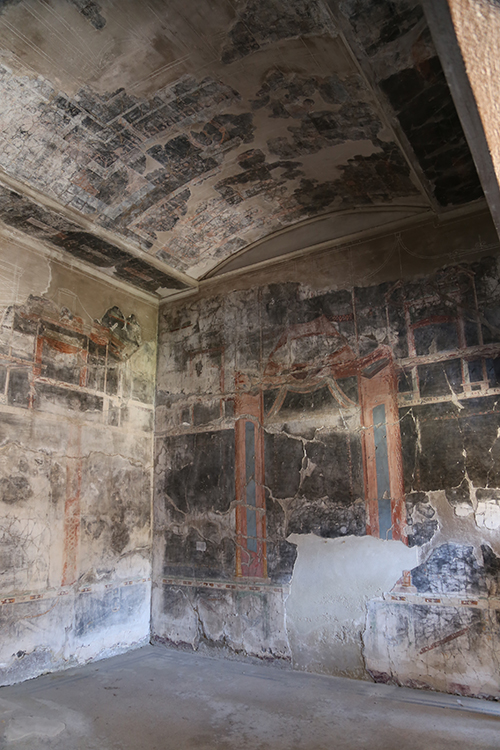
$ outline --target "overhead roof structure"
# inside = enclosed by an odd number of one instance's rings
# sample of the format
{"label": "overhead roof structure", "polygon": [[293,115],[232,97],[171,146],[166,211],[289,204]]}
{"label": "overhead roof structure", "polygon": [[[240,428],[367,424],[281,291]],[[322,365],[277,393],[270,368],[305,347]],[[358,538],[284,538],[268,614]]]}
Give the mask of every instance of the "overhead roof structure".
{"label": "overhead roof structure", "polygon": [[417,217],[438,216],[483,201],[483,190],[421,4],[412,0],[380,3],[375,0],[168,0],[6,0],[0,4],[0,229],[162,299],[199,286],[199,281],[328,243],[344,241],[363,232],[398,226]]}

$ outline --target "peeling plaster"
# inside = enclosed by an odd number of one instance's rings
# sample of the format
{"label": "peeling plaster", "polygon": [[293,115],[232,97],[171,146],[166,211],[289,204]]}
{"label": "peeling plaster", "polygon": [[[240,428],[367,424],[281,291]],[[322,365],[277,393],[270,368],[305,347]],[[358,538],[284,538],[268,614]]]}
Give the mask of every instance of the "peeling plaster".
{"label": "peeling plaster", "polygon": [[[497,259],[487,257],[472,264],[449,265],[428,276],[334,289],[304,267],[302,281],[256,285],[161,308],[160,319],[156,457],[153,630],[158,640],[233,653],[239,643],[225,621],[238,609],[227,591],[283,592],[284,610],[273,610],[277,618],[283,615],[292,663],[297,668],[473,694],[497,695],[489,672],[479,666],[489,648],[482,634],[494,633],[498,566],[495,515],[497,492],[499,326],[497,322]],[[265,576],[252,581],[238,575],[238,559],[258,555],[264,541],[251,525],[253,513],[265,514]],[[281,647],[266,635],[265,620],[258,619],[240,654],[282,659]],[[375,410],[384,404],[387,453],[389,484],[380,498],[378,483],[386,481],[375,448]],[[451,669],[431,666],[460,648],[463,637],[474,651],[469,678],[459,683],[457,669],[467,672],[468,663],[458,656]],[[265,496],[265,505],[253,506],[237,486],[251,468]],[[213,589],[224,602],[204,617],[198,599]],[[250,454],[243,438],[250,423],[264,439]],[[406,251],[409,246],[399,236],[384,243],[389,258]],[[231,454],[215,458],[214,447],[228,443],[235,436]],[[403,655],[416,647],[416,671]],[[263,648],[252,645],[257,633]]]}
{"label": "peeling plaster", "polygon": [[[25,250],[17,255],[28,278],[37,278],[41,290],[56,299],[30,294],[20,299],[20,288],[16,290],[16,302],[5,308],[0,329],[0,622],[3,636],[0,651],[0,684],[7,684],[125,650],[148,639],[151,562],[151,519],[152,429],[156,344],[156,311],[152,306],[114,289]],[[129,313],[125,316],[117,305],[123,300]],[[115,303],[105,308],[107,298]]]}

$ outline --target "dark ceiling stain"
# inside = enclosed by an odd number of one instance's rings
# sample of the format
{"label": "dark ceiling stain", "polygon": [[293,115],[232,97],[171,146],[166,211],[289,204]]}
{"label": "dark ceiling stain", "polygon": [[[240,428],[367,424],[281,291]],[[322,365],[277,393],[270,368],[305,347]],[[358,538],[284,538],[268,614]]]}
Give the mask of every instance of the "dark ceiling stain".
{"label": "dark ceiling stain", "polygon": [[483,193],[473,160],[438,57],[434,48],[421,4],[412,0],[382,3],[377,0],[344,0],[340,5],[342,11],[349,20],[357,43],[369,58],[373,76],[385,95],[411,146],[436,199],[441,206],[459,205],[481,198]]}
{"label": "dark ceiling stain", "polygon": [[[188,188],[186,189],[161,203],[161,211],[155,211],[150,214],[146,211],[141,217],[140,221],[136,225],[136,229],[143,232],[147,235],[156,239],[159,232],[166,232],[172,230],[182,216],[186,215],[187,211],[187,202],[192,194]],[[171,263],[164,258],[165,262]],[[157,257],[162,257],[157,253]]]}
{"label": "dark ceiling stain", "polygon": [[215,252],[214,257],[219,258],[225,258],[235,253],[244,248],[247,244],[247,242],[241,238],[235,237],[220,246],[218,250]]}
{"label": "dark ceiling stain", "polygon": [[[302,163],[291,161],[278,161],[271,163],[266,163],[266,155],[259,149],[252,149],[239,155],[237,160],[242,172],[224,179],[215,184],[215,188],[229,205],[236,205],[246,199],[264,193],[272,193],[288,180],[292,180],[304,173],[298,169]],[[271,173],[275,170],[281,170],[281,177],[276,177]]]}
{"label": "dark ceiling stain", "polygon": [[315,101],[314,97],[317,92],[325,103],[332,105],[342,105],[352,94],[351,88],[360,89],[359,79],[354,78],[350,81],[343,82],[335,75],[323,78],[305,76],[295,73],[284,74],[280,69],[272,68],[266,76],[263,84],[251,104],[253,110],[258,110],[265,107],[270,111],[270,118],[292,118],[300,119],[307,114],[314,105]]}
{"label": "dark ceiling stain", "polygon": [[147,291],[154,293],[162,288],[173,289],[186,289],[187,285],[184,283],[151,265],[146,260],[136,257],[130,256],[128,261],[114,267],[114,275],[119,278]]}
{"label": "dark ceiling stain", "polygon": [[106,203],[111,204],[123,194],[129,182],[128,174],[126,169],[120,169],[110,174],[99,186],[96,196],[98,199]]}
{"label": "dark ceiling stain", "polygon": [[388,98],[427,178],[433,187],[436,198],[441,205],[462,204],[482,197],[483,192],[467,142],[439,60],[436,56],[416,68],[405,69],[380,82],[380,86]]}
{"label": "dark ceiling stain", "polygon": [[320,183],[315,180],[306,179],[302,180],[299,188],[295,190],[295,198],[306,214],[324,211],[336,201],[343,208],[371,203],[375,201],[386,202],[397,196],[403,197],[417,192],[410,179],[410,170],[397,149],[385,144],[382,153],[376,153],[367,157],[357,156],[349,160],[347,165],[339,167],[343,173],[337,180]]}
{"label": "dark ceiling stain", "polygon": [[199,176],[216,168],[218,163],[212,158],[202,158],[202,149],[198,148],[192,144],[187,136],[181,135],[170,140],[163,146],[155,146],[149,149],[147,153],[164,167],[166,171],[166,176],[163,172],[158,176],[165,182],[166,192],[170,192]]}
{"label": "dark ceiling stain", "polygon": [[98,3],[93,0],[68,0],[71,4],[75,6],[84,18],[89,21],[94,28],[98,30],[102,29],[106,24],[106,19],[102,16],[100,12],[102,9],[99,3]]}
{"label": "dark ceiling stain", "polygon": [[397,0],[397,2],[382,2],[375,0],[343,0],[340,5],[342,11],[349,18],[358,39],[367,55],[372,56],[377,53],[380,48],[395,41],[413,29],[420,22],[425,21],[423,9],[419,3],[412,0]]}
{"label": "dark ceiling stain", "polygon": [[191,135],[196,140],[204,147],[218,145],[222,145],[224,150],[237,147],[242,143],[248,143],[253,140],[255,128],[252,113],[245,113],[237,115],[227,114],[218,116],[211,121],[205,124],[203,128],[200,132],[192,132]]}
{"label": "dark ceiling stain", "polygon": [[0,0],[0,14],[2,14],[8,9],[13,6],[15,6],[19,4],[23,0]]}
{"label": "dark ceiling stain", "polygon": [[229,64],[258,50],[265,45],[284,39],[317,34],[324,34],[331,24],[330,19],[321,3],[316,0],[287,0],[286,4],[278,0],[266,0],[265,4],[259,0],[249,0],[245,4],[243,10],[238,13],[238,18],[229,33],[229,42],[224,48],[222,54],[222,60],[225,64]]}
{"label": "dark ceiling stain", "polygon": [[[406,158],[387,128],[377,96],[405,134],[426,179],[424,183],[442,206],[462,204],[482,196],[476,172],[419,3],[412,0],[381,3],[377,0],[232,0],[211,42],[211,60],[165,85],[153,69],[148,91],[159,81],[156,91],[144,96],[134,94],[143,81],[140,64],[126,85],[104,93],[87,84],[70,97],[41,76],[22,76],[0,64],[0,99],[7,104],[2,117],[4,146],[0,151],[0,168],[81,214],[159,260],[187,273],[204,274],[219,260],[277,230],[324,211],[415,196],[419,192],[411,180]],[[13,198],[3,221],[64,248],[78,257],[148,290],[161,286],[179,288],[175,279],[164,285],[157,269],[149,266],[147,255],[137,258],[75,226],[62,225],[63,217],[48,218],[40,206],[22,208]],[[69,0],[96,28],[86,28],[91,40],[105,21],[102,14],[109,5],[91,0]],[[370,66],[371,76],[361,76],[336,28],[338,22],[356,52]],[[159,27],[171,20],[184,21],[167,2]],[[121,45],[123,39],[110,14],[106,29]],[[180,29],[186,36],[206,33],[195,16],[192,29]],[[34,23],[27,31],[30,39],[42,30]],[[266,47],[265,55],[245,60],[248,55]],[[173,56],[180,51],[165,35]],[[0,12],[16,2],[0,2]],[[153,52],[158,39],[143,50]],[[145,19],[151,10],[145,3]]]}
{"label": "dark ceiling stain", "polygon": [[[370,140],[378,145],[377,135],[383,127],[380,118],[366,98],[366,89],[357,75],[343,81],[334,76],[323,78],[315,77],[305,78],[295,75],[287,77],[279,75],[271,78],[272,91],[278,92],[279,101],[284,111],[279,115],[276,106],[276,100],[270,97],[268,103],[263,105],[272,108],[274,117],[291,117],[301,123],[288,125],[287,130],[291,137],[279,136],[269,139],[267,143],[270,153],[288,159],[303,155],[318,153],[322,149],[341,144],[350,140]],[[328,106],[320,105],[319,96]]]}

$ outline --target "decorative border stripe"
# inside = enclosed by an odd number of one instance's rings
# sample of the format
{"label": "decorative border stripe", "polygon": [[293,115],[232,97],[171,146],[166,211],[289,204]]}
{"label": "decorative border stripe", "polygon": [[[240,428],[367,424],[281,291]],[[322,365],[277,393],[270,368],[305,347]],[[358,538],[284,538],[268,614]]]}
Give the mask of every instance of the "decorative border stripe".
{"label": "decorative border stripe", "polygon": [[416,605],[428,605],[446,607],[471,607],[483,609],[500,609],[500,598],[494,597],[479,597],[476,599],[468,598],[467,594],[451,595],[431,596],[423,594],[422,595],[411,593],[405,594],[389,592],[383,594],[383,598],[386,602],[395,603],[404,603]]}
{"label": "decorative border stripe", "polygon": [[23,603],[39,600],[47,600],[65,596],[91,593],[108,592],[121,587],[151,582],[151,577],[142,577],[137,579],[122,580],[104,584],[101,583],[75,588],[68,586],[60,588],[62,589],[46,591],[39,593],[24,592],[18,595],[12,596],[0,596],[0,605]]}
{"label": "decorative border stripe", "polygon": [[207,588],[213,589],[224,590],[251,591],[281,593],[289,594],[289,586],[277,586],[270,584],[262,584],[210,581],[192,579],[162,578],[160,581],[162,585],[170,585]]}

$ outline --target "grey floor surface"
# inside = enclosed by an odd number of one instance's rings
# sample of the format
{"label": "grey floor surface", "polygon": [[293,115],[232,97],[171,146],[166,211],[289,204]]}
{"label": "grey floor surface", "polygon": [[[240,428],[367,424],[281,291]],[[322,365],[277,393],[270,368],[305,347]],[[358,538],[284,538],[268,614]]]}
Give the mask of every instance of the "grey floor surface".
{"label": "grey floor surface", "polygon": [[180,652],[159,646],[148,646],[120,656],[38,678],[16,686],[0,688],[0,747],[10,750],[179,750],[186,748],[234,750],[424,750],[500,750],[500,704],[338,678],[306,674],[264,665],[256,665]]}

